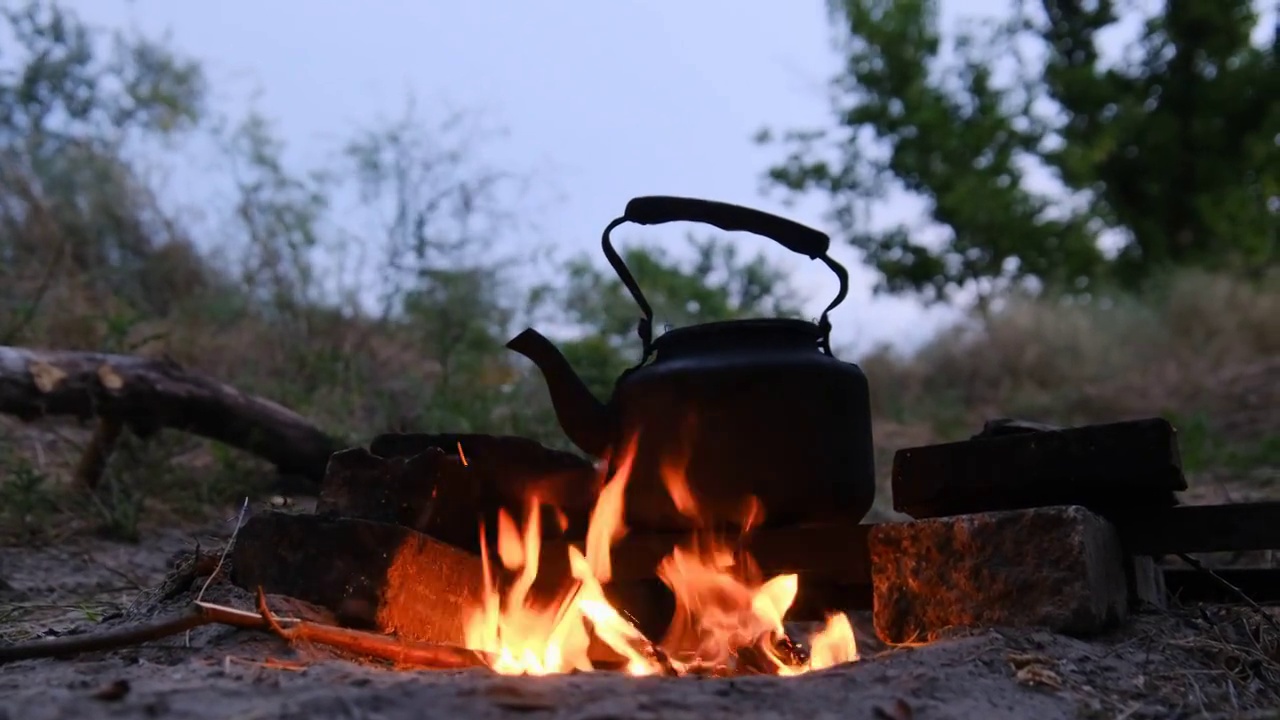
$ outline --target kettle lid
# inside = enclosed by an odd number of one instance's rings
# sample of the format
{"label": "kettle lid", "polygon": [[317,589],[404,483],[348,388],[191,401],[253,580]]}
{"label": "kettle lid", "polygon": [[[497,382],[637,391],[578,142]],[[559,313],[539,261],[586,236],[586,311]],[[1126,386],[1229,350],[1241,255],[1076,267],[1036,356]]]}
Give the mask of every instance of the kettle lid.
{"label": "kettle lid", "polygon": [[658,357],[727,350],[796,349],[823,349],[826,332],[819,324],[806,320],[786,318],[765,318],[719,321],[670,329],[653,340],[652,347]]}

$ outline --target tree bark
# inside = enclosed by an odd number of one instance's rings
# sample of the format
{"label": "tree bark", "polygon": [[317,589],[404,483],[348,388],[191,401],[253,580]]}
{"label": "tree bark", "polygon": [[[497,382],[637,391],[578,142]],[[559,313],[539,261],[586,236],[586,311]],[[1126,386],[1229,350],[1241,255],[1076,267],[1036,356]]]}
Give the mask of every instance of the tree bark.
{"label": "tree bark", "polygon": [[330,455],[340,447],[337,441],[291,410],[269,400],[253,396],[210,377],[186,370],[172,360],[86,352],[36,350],[0,345],[0,412],[28,421],[47,416],[73,416],[122,423],[142,438],[166,427],[203,436],[256,455],[273,463],[281,473],[301,475],[319,484]]}

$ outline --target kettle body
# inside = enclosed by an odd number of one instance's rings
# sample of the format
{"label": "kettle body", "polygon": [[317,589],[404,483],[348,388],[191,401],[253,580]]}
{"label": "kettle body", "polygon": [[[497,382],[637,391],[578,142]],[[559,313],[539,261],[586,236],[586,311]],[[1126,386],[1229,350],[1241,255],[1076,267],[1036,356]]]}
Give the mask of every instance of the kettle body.
{"label": "kettle body", "polygon": [[[857,365],[836,359],[831,350],[829,313],[848,293],[848,272],[828,255],[830,238],[817,230],[762,211],[710,200],[649,195],[629,201],[623,215],[607,225],[602,238],[603,252],[642,311],[636,330],[642,345],[642,360],[619,377],[607,402],[597,401],[554,344],[530,328],[508,342],[507,347],[531,359],[544,376],[559,423],[571,441],[589,455],[608,459],[615,470],[627,463],[624,520],[630,529],[648,532],[679,531],[695,528],[789,525],[810,522],[859,522],[874,503],[875,485],[868,379]],[[610,241],[610,232],[625,221],[649,225],[676,221],[703,222],[725,230],[754,232],[829,266],[840,281],[839,292],[816,322],[792,319],[731,320],[673,329],[654,339],[652,308]]]}
{"label": "kettle body", "polygon": [[738,320],[673,330],[655,341],[654,361],[619,382],[612,400],[620,438],[635,438],[625,496],[625,521],[630,529],[648,532],[681,531],[694,528],[738,528],[820,522],[859,522],[871,507],[876,492],[867,378],[858,366],[827,355],[820,351],[816,325],[798,320]]}

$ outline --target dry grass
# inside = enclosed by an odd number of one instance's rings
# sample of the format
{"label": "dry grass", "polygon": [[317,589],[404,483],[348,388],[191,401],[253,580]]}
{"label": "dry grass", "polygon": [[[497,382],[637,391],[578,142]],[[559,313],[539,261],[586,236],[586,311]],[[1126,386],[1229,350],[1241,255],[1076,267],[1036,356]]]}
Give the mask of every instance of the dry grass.
{"label": "dry grass", "polygon": [[887,472],[895,448],[964,438],[979,430],[985,419],[1010,416],[1059,424],[1105,422],[1145,416],[1165,416],[1175,423],[1193,485],[1210,481],[1247,484],[1244,493],[1254,497],[1274,495],[1280,472],[1280,272],[1254,281],[1196,271],[1182,271],[1154,284],[1142,295],[1075,305],[1015,296],[989,316],[948,329],[909,358],[882,349],[861,360],[872,383],[878,466],[882,480],[880,510],[887,508]]}
{"label": "dry grass", "polygon": [[929,423],[940,436],[952,438],[974,431],[985,417],[1014,416],[1066,424],[1107,421],[1142,415],[1171,415],[1184,421],[1203,416],[1210,429],[1240,441],[1259,441],[1280,431],[1280,283],[1280,273],[1251,282],[1225,276],[1186,270],[1152,286],[1145,294],[1078,305],[1013,297],[986,319],[952,327],[907,359],[882,350],[862,360],[873,382],[875,415],[902,423]]}

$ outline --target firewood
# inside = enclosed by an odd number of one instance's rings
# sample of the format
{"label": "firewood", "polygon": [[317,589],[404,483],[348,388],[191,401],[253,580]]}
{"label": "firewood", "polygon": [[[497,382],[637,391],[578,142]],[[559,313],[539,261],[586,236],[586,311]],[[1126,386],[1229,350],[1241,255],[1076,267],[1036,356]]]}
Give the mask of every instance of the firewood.
{"label": "firewood", "polygon": [[337,441],[291,410],[266,399],[252,396],[210,377],[183,368],[172,360],[87,352],[48,351],[0,345],[0,412],[28,421],[47,416],[97,417],[103,420],[101,446],[80,463],[84,482],[94,483],[109,450],[112,423],[121,423],[141,438],[165,427],[206,437],[259,456],[274,464],[282,473],[298,475],[319,483],[329,457],[338,447]]}
{"label": "firewood", "polygon": [[175,635],[204,625],[219,624],[244,629],[269,631],[290,642],[306,641],[367,657],[391,661],[401,665],[440,669],[485,666],[492,659],[483,653],[456,646],[406,641],[392,637],[289,618],[278,618],[267,608],[265,594],[259,589],[256,613],[204,602],[194,602],[187,611],[175,617],[106,632],[22,643],[0,648],[0,664],[27,659],[66,657],[87,652],[122,649]]}
{"label": "firewood", "polygon": [[488,665],[494,659],[483,653],[453,645],[412,641],[385,635],[297,620],[290,621],[276,618],[267,605],[265,593],[259,588],[257,595],[258,618],[280,637],[292,643],[302,641],[324,645],[358,655],[390,661],[397,665],[444,669]]}
{"label": "firewood", "polygon": [[587,523],[604,479],[592,462],[575,454],[549,448],[529,438],[471,433],[393,433],[376,436],[370,443],[369,454],[386,459],[387,468],[408,467],[425,456],[445,456],[426,463],[436,471],[435,500],[429,523],[414,528],[469,549],[476,540],[474,521],[482,515],[490,528],[496,524],[492,514],[502,507],[515,516],[523,516],[528,498],[535,495],[546,505],[542,525],[548,536],[585,537]]}
{"label": "firewood", "polygon": [[917,519],[994,511],[1077,504],[1109,518],[1132,510],[1166,508],[1179,504],[1175,493],[1188,489],[1182,469],[1176,431],[1164,418],[1148,419],[1057,429],[1045,425],[1022,423],[988,424],[983,433],[970,440],[897,450],[892,467],[892,496],[895,509]]}
{"label": "firewood", "polygon": [[343,625],[383,631],[394,629],[399,636],[418,641],[462,643],[465,620],[480,601],[479,591],[483,583],[483,566],[479,556],[398,525],[361,520],[268,511],[246,520],[230,553],[231,582],[248,591],[261,587],[267,592],[303,600],[334,612]]}

